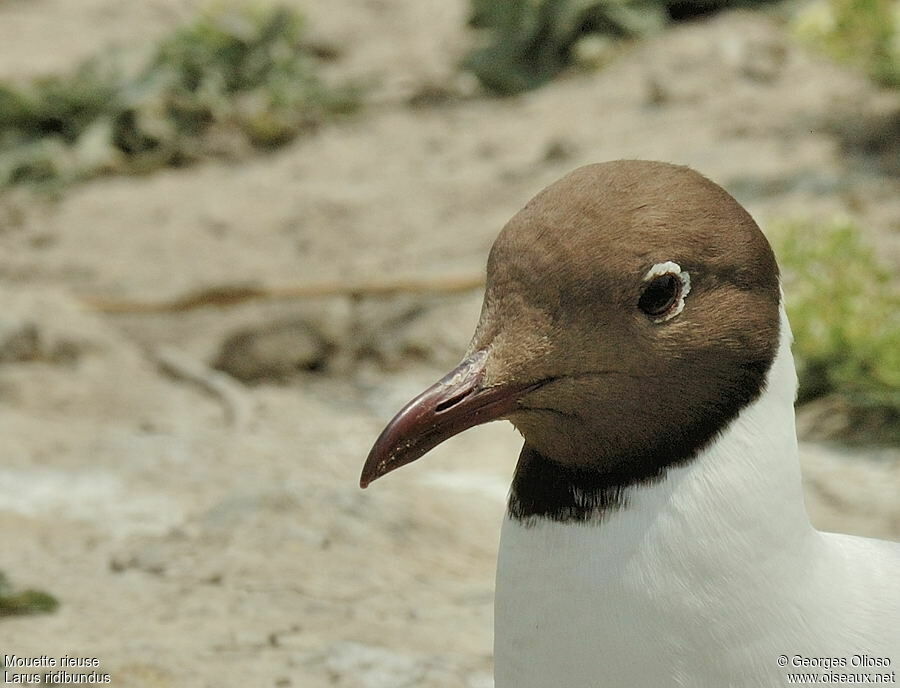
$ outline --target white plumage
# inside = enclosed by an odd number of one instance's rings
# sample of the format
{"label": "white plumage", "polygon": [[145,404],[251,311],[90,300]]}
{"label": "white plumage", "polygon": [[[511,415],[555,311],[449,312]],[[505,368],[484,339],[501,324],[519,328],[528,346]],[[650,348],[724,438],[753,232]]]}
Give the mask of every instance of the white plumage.
{"label": "white plumage", "polygon": [[[900,544],[814,530],[803,505],[793,407],[797,380],[790,348],[791,332],[782,308],[781,342],[761,396],[738,416],[715,443],[686,466],[670,469],[662,481],[628,488],[625,507],[607,512],[600,521],[580,523],[541,520],[528,524],[507,517],[502,530],[495,605],[495,688],[639,688],[678,686],[707,688],[785,686],[787,673],[827,672],[823,669],[797,666],[801,658],[844,658],[849,665],[832,669],[834,673],[889,673],[890,667],[852,667],[854,654],[900,661]],[[777,664],[781,654],[789,658],[787,668]]]}

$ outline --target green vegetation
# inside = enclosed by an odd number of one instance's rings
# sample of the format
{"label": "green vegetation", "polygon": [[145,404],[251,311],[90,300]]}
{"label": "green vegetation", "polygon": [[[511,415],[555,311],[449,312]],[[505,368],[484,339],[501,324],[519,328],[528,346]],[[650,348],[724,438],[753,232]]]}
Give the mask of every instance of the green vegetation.
{"label": "green vegetation", "polygon": [[[640,37],[661,29],[668,21],[712,12],[727,7],[761,5],[773,0],[471,0],[470,26],[483,30],[487,42],[465,58],[464,68],[474,73],[486,88],[501,95],[513,94],[540,86],[576,60],[580,45],[602,36],[611,44],[616,40]],[[587,52],[596,52],[590,46]]]}
{"label": "green vegetation", "polygon": [[60,603],[52,596],[45,592],[28,589],[14,592],[5,574],[0,571],[0,617],[18,615],[23,615],[54,612],[58,607]]}
{"label": "green vegetation", "polygon": [[774,229],[776,252],[782,267],[789,316],[795,337],[794,350],[800,381],[799,403],[827,395],[840,395],[857,418],[877,418],[889,441],[900,444],[900,290],[897,278],[877,261],[872,251],[861,240],[858,228],[850,221],[836,221],[826,227],[818,227],[806,222],[789,223]]}
{"label": "green vegetation", "polygon": [[489,43],[475,51],[465,60],[464,67],[473,72],[487,89],[505,95],[535,88],[550,80],[574,60],[575,44],[588,33],[605,33],[617,38],[633,37],[657,29],[662,25],[661,4],[643,3],[651,11],[644,13],[637,3],[625,2],[599,3],[595,0],[473,0],[470,25],[484,30],[489,37]]}
{"label": "green vegetation", "polygon": [[794,28],[800,38],[815,48],[823,50],[837,60],[860,67],[876,81],[886,86],[900,87],[900,3],[896,0],[818,0],[798,15]]}
{"label": "green vegetation", "polygon": [[[482,30],[486,41],[466,58],[463,67],[474,73],[487,89],[504,96],[538,87],[553,78],[566,67],[579,60],[582,45],[596,53],[596,38],[602,37],[604,55],[613,55],[616,41],[644,36],[660,29],[670,21],[712,12],[729,7],[766,5],[773,0],[471,0],[470,26]],[[860,66],[880,84],[900,87],[900,0],[817,0],[800,12],[795,21],[796,32],[801,39],[841,61]]]}
{"label": "green vegetation", "polygon": [[95,59],[77,68],[71,75],[43,78],[21,86],[0,82],[0,187],[23,183],[50,184],[75,181],[108,172],[142,172],[168,165],[183,165],[204,157],[232,154],[251,147],[263,149],[281,145],[329,117],[355,109],[359,95],[352,87],[328,88],[317,78],[314,51],[303,42],[302,19],[287,8],[220,7],[201,16],[193,24],[180,28],[158,45],[147,65],[135,75],[125,76],[113,58]]}

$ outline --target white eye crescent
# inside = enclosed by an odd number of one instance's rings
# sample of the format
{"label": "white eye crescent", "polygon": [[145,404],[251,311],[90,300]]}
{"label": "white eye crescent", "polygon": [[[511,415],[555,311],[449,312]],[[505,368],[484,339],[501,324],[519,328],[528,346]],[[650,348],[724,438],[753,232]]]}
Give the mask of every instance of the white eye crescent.
{"label": "white eye crescent", "polygon": [[656,264],[644,275],[643,281],[646,285],[638,302],[639,309],[657,323],[664,322],[676,316],[683,310],[685,303],[685,297],[689,294],[691,286],[690,275],[687,271],[683,271],[677,263],[670,261]]}

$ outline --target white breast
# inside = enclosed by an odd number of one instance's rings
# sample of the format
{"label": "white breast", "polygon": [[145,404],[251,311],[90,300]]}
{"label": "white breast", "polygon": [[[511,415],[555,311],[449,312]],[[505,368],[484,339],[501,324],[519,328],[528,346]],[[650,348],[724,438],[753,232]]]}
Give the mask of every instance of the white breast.
{"label": "white breast", "polygon": [[630,490],[625,507],[608,513],[600,522],[560,523],[544,520],[529,525],[507,518],[503,526],[498,567],[495,612],[495,688],[544,688],[785,686],[785,673],[804,670],[779,667],[778,656],[849,657],[859,654],[900,659],[900,545],[814,531],[803,508],[792,404],[797,383],[790,351],[790,331],[785,318],[781,345],[762,396],[741,414],[718,441],[688,465],[670,470],[664,481]]}

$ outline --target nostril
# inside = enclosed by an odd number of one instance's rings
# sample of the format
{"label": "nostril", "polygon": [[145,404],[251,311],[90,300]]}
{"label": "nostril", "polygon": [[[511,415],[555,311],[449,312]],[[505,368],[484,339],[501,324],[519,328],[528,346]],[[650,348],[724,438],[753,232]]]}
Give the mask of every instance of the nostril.
{"label": "nostril", "polygon": [[456,405],[457,404],[467,397],[471,395],[474,390],[470,388],[461,391],[455,395],[437,404],[434,411],[437,414],[441,413]]}

